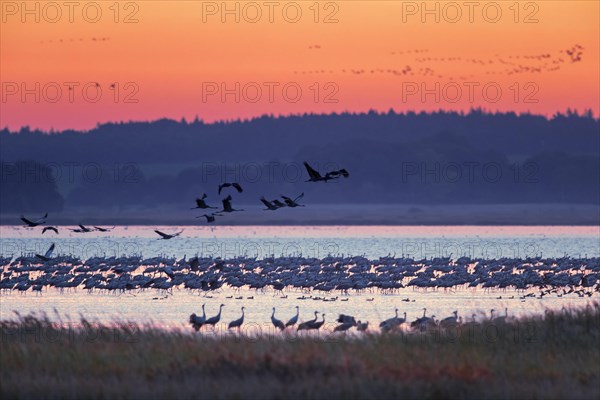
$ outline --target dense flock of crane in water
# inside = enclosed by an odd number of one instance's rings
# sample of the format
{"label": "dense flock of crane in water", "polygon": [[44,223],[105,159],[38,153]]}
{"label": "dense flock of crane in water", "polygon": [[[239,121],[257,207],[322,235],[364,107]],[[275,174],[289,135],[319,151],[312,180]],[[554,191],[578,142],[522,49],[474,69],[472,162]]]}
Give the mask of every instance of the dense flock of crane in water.
{"label": "dense flock of crane in water", "polygon": [[[370,292],[393,293],[408,286],[417,289],[516,289],[522,302],[531,297],[578,295],[584,297],[600,292],[600,258],[543,257],[484,259],[464,256],[456,259],[442,257],[418,259],[390,256],[372,260],[362,256],[329,256],[322,258],[295,256],[268,257],[261,259],[243,256],[227,259],[197,256],[190,259],[161,256],[147,258],[137,255],[115,257],[97,256],[84,260],[72,255],[54,255],[54,242],[44,254],[23,254],[17,258],[0,256],[1,277],[0,290],[5,291],[34,292],[41,294],[45,288],[55,288],[61,291],[82,288],[90,292],[97,291],[116,293],[154,289],[171,296],[174,288],[195,291],[210,298],[210,293],[227,287],[237,291],[243,288],[264,292],[270,291],[288,298],[284,291],[302,291],[302,296],[297,300],[347,301],[350,294]],[[427,316],[425,308],[423,315],[411,323],[411,327],[421,330],[437,327],[445,328],[476,323],[474,315],[469,322],[458,316],[458,312],[439,321],[433,316]],[[270,201],[263,197],[259,200],[265,205],[265,211],[273,211],[285,207],[304,207],[297,202],[303,197],[303,193],[293,199],[286,196]],[[310,182],[322,182],[350,176],[346,169],[330,171],[322,175],[305,162]],[[191,314],[189,322],[197,332],[204,326],[214,326],[221,320],[222,304],[217,315],[207,318],[203,304],[202,315]],[[339,324],[333,331],[345,331],[355,327],[357,331],[367,331],[369,323],[356,320],[353,316],[341,314],[336,320]],[[380,323],[379,327],[383,333],[396,330],[407,323],[407,314],[399,318],[397,308],[394,316]],[[232,196],[222,199],[223,210],[201,215],[210,223],[223,214],[245,210],[232,208]],[[297,325],[297,331],[320,329],[325,323],[325,315],[315,311],[314,318]],[[47,214],[38,219],[20,218],[27,228],[42,226],[43,232],[52,231],[58,235],[58,227],[46,226]],[[285,323],[275,317],[276,309],[272,312],[271,323],[282,331],[293,328],[298,322],[299,310],[297,306],[296,314]],[[114,228],[80,225],[70,231],[77,233],[107,232]],[[236,182],[227,182],[219,185],[218,193],[230,188],[242,193],[243,187]],[[229,323],[229,329],[240,328],[244,321],[246,307],[242,307],[240,318]],[[192,209],[217,209],[207,204],[205,193]],[[155,230],[160,239],[174,239],[184,232],[167,233]],[[507,309],[504,316],[496,317],[491,310],[491,321],[500,322],[508,318]],[[332,292],[340,295],[333,297],[325,295]]]}
{"label": "dense flock of crane in water", "polygon": [[1,272],[0,289],[24,291],[31,289],[40,293],[45,287],[54,287],[62,290],[82,287],[88,291],[124,292],[133,290],[156,289],[169,293],[175,288],[183,288],[206,295],[225,286],[235,289],[245,288],[263,292],[270,291],[282,294],[284,290],[295,290],[307,292],[336,293],[343,296],[353,293],[373,292],[392,293],[402,288],[443,289],[491,288],[524,290],[533,289],[541,290],[540,296],[555,293],[560,296],[559,289],[569,289],[571,293],[587,296],[600,290],[600,258],[574,258],[567,256],[560,258],[509,258],[491,259],[463,257],[454,260],[449,257],[424,258],[416,260],[412,258],[387,256],[372,260],[362,256],[329,256],[322,258],[295,256],[268,257],[261,259],[254,257],[240,256],[226,259],[196,256],[190,259],[161,256],[146,258],[138,255],[117,257],[95,256],[84,261],[73,255],[50,256],[54,249],[53,245],[44,255],[25,254],[18,257],[0,257]]}
{"label": "dense flock of crane in water", "polygon": [[[330,301],[348,301],[350,295],[376,292],[391,294],[408,287],[425,290],[469,289],[517,289],[521,301],[534,297],[576,295],[580,297],[589,297],[600,292],[600,258],[510,258],[490,259],[463,257],[454,260],[449,257],[416,260],[411,258],[387,256],[372,260],[362,256],[329,256],[322,258],[307,258],[300,256],[269,257],[261,259],[241,256],[229,259],[196,256],[190,259],[160,256],[145,259],[140,256],[104,257],[92,257],[84,261],[70,255],[51,257],[48,252],[44,255],[27,254],[16,258],[0,256],[0,265],[3,271],[0,287],[3,291],[35,292],[41,294],[45,288],[53,287],[63,292],[82,288],[91,293],[95,291],[115,294],[156,289],[165,296],[173,295],[173,288],[187,290],[209,298],[225,289],[233,290],[229,298],[243,299],[241,288],[254,290],[258,293],[269,293],[287,298],[290,293],[301,293],[297,300]],[[424,310],[423,316],[411,323],[411,327],[420,330],[436,327],[446,328],[474,322],[474,316],[466,323],[456,313],[440,321],[426,315]],[[345,331],[355,327],[358,332],[367,330],[369,322],[362,322],[349,315],[340,315],[334,332]],[[204,326],[215,326],[221,319],[222,304],[217,315],[207,318],[204,307],[201,315],[191,314],[189,322],[197,331]],[[398,331],[407,321],[407,316],[399,317],[397,309],[395,316],[381,323],[379,327],[382,332]],[[297,330],[318,330],[326,322],[324,313],[319,319],[316,311],[315,318],[297,325]],[[298,313],[285,324],[276,318],[274,308],[271,320],[274,326],[282,330],[291,329],[298,321]],[[238,328],[244,323],[244,308],[241,317],[229,324],[230,329]]]}

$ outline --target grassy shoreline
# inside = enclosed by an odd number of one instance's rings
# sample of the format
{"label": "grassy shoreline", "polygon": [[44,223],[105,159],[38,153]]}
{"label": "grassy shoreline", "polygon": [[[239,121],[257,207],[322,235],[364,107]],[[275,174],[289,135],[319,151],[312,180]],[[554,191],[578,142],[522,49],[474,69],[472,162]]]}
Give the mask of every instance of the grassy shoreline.
{"label": "grassy shoreline", "polygon": [[167,331],[150,326],[125,323],[102,325],[82,320],[79,328],[67,328],[35,316],[19,316],[15,319],[0,321],[0,393],[3,398],[368,398],[582,398],[598,398],[600,394],[600,304],[595,302],[584,308],[568,310],[503,322],[485,321],[478,325],[465,325],[445,331],[437,329],[422,333],[369,334],[363,337],[336,335],[288,338],[284,336],[232,337],[216,338],[196,335],[187,331]]}

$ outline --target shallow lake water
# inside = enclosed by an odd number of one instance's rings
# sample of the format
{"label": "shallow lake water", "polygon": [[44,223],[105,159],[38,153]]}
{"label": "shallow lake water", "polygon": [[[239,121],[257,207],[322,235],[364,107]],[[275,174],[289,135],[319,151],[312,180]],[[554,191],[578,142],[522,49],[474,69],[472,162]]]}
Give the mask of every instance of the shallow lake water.
{"label": "shallow lake water", "polygon": [[[117,227],[109,232],[74,233],[63,227],[59,227],[60,234],[13,226],[1,226],[1,256],[17,256],[28,253],[43,253],[51,243],[56,243],[56,254],[72,254],[84,260],[93,256],[142,254],[145,258],[160,255],[189,258],[195,255],[229,258],[241,255],[261,258],[273,255],[302,255],[306,257],[324,257],[329,254],[362,255],[372,259],[388,255],[409,256],[416,259],[451,256],[457,258],[463,256],[491,258],[508,257],[524,258],[542,255],[546,257],[561,257],[567,254],[573,257],[600,257],[599,227],[506,227],[465,226],[391,227],[387,226],[323,227],[304,226],[282,227],[247,226],[243,227],[143,227],[139,226]],[[481,318],[493,308],[502,316],[506,307],[510,316],[538,314],[547,309],[584,306],[599,296],[581,297],[573,293],[559,297],[555,293],[542,298],[522,296],[528,293],[539,294],[537,289],[522,291],[498,289],[466,288],[429,290],[408,288],[398,290],[391,294],[383,294],[377,290],[349,294],[312,292],[288,289],[282,293],[225,287],[206,296],[179,287],[169,294],[152,289],[134,290],[119,294],[100,292],[89,293],[81,288],[62,292],[53,288],[45,289],[42,294],[11,292],[0,293],[0,319],[13,318],[15,310],[22,314],[46,312],[51,320],[58,320],[56,312],[65,320],[78,321],[80,314],[91,320],[109,322],[116,319],[144,323],[151,322],[165,327],[190,329],[187,323],[190,313],[201,314],[201,305],[205,304],[208,317],[217,314],[220,303],[225,305],[217,332],[224,332],[227,323],[241,316],[241,306],[246,306],[245,333],[272,331],[270,319],[272,307],[277,307],[276,317],[285,322],[295,313],[295,307],[300,306],[300,321],[313,319],[315,310],[326,315],[326,328],[331,329],[339,313],[349,314],[376,327],[381,320],[392,317],[397,306],[401,317],[405,311],[409,322],[423,315],[423,308],[427,308],[427,315],[441,319],[450,315],[455,309],[466,322],[475,314]],[[170,233],[183,230],[182,236],[169,240],[158,240],[153,228]]]}

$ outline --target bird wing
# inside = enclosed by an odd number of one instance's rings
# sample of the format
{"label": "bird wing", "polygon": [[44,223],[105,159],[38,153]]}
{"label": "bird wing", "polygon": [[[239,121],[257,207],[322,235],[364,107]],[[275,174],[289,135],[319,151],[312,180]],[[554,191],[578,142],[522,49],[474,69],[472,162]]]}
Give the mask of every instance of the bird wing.
{"label": "bird wing", "polygon": [[48,258],[50,257],[55,248],[55,244],[53,242],[45,254],[45,257]]}
{"label": "bird wing", "polygon": [[321,179],[322,177],[319,172],[314,169],[305,161],[303,163],[311,179]]}
{"label": "bird wing", "polygon": [[77,225],[84,231],[86,231],[89,229],[84,226],[80,224],[81,225]]}
{"label": "bird wing", "polygon": [[284,199],[286,202],[291,201],[293,200],[289,197],[283,195],[279,196]]}
{"label": "bird wing", "polygon": [[161,236],[161,237],[166,238],[170,237],[170,235],[168,235],[158,230],[154,230],[154,232]]}
{"label": "bird wing", "polygon": [[304,196],[304,192],[302,193],[293,200],[295,202],[300,199]]}
{"label": "bird wing", "polygon": [[243,189],[239,183],[236,182],[231,185],[235,188],[236,188],[237,191],[241,193],[242,191],[243,193]]}
{"label": "bird wing", "polygon": [[274,201],[273,199],[273,204],[274,204],[279,207],[286,207],[286,204],[283,203],[277,199],[275,199]]}
{"label": "bird wing", "polygon": [[196,198],[195,202],[196,202],[198,208],[202,207],[204,202],[203,199],[199,198]]}
{"label": "bird wing", "polygon": [[28,225],[35,225],[35,223],[31,221],[24,217],[19,218],[25,223]]}
{"label": "bird wing", "polygon": [[184,231],[183,229],[179,232],[175,233],[171,235],[173,237],[178,236]]}
{"label": "bird wing", "polygon": [[335,170],[327,173],[327,176],[336,177],[342,176],[347,177],[350,175],[346,169],[341,169],[339,170]]}
{"label": "bird wing", "polygon": [[204,200],[207,196],[206,192],[205,194],[204,192],[203,195],[201,199]]}
{"label": "bird wing", "polygon": [[46,219],[48,215],[48,213],[44,213],[46,214],[42,217],[36,220],[35,222],[38,223]]}
{"label": "bird wing", "polygon": [[326,173],[324,178],[325,180],[326,181],[331,180],[337,178],[339,178],[339,176],[337,176],[337,174],[331,172],[327,172],[329,173]]}
{"label": "bird wing", "polygon": [[261,197],[260,200],[267,208],[273,208],[274,206],[274,205],[263,197]]}
{"label": "bird wing", "polygon": [[224,183],[220,185],[219,186],[219,195],[221,191],[224,188],[232,186],[234,184],[230,183],[226,182],[227,183]]}

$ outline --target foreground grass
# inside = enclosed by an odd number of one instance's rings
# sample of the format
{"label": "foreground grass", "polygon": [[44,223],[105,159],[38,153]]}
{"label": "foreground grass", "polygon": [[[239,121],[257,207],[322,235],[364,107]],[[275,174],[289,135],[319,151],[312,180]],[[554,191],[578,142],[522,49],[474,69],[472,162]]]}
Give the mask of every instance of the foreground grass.
{"label": "foreground grass", "polygon": [[287,338],[276,336],[212,338],[184,332],[162,330],[155,327],[121,323],[108,326],[90,323],[84,319],[76,330],[54,325],[47,319],[28,316],[1,322],[0,379],[0,395],[4,398],[322,398],[483,398],[600,398],[600,304],[595,303],[583,309],[564,311],[502,323],[485,322],[479,325],[443,331],[438,330],[422,333],[373,334],[362,337],[323,335],[319,337]]}

